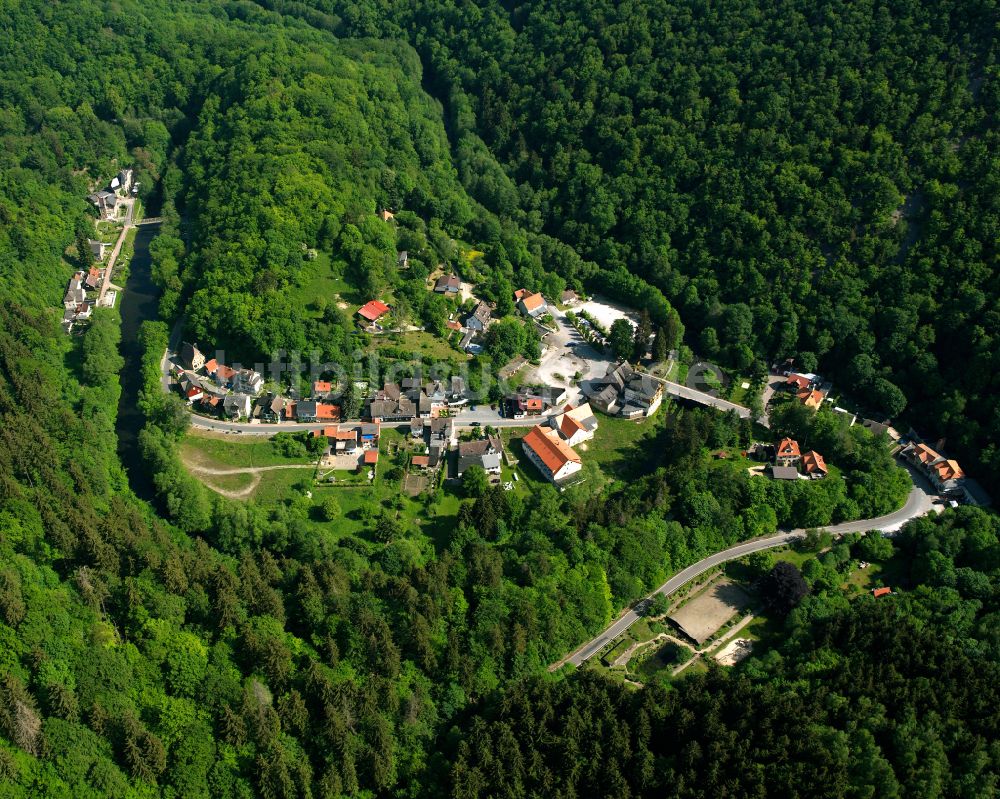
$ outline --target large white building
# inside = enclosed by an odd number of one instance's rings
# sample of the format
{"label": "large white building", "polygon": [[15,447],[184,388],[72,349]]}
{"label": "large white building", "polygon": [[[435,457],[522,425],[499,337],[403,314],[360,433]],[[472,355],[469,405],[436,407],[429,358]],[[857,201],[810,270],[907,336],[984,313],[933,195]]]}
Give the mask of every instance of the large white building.
{"label": "large white building", "polygon": [[559,431],[547,426],[537,425],[522,440],[523,451],[544,476],[555,484],[563,481],[582,469],[581,458],[562,437]]}

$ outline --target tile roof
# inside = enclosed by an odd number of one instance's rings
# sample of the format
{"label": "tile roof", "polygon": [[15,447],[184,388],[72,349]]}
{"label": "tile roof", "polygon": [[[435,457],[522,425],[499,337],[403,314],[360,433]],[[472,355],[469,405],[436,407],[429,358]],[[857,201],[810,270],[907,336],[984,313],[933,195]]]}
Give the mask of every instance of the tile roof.
{"label": "tile roof", "polygon": [[390,311],[388,306],[378,300],[371,300],[360,308],[356,313],[369,321],[374,321]]}
{"label": "tile roof", "polygon": [[802,458],[803,467],[807,474],[818,473],[826,473],[828,472],[823,455],[813,450],[805,452]]}
{"label": "tile roof", "polygon": [[460,287],[460,281],[457,275],[453,274],[448,275],[442,275],[436,280],[435,290],[440,292],[449,290],[454,291],[458,291]]}
{"label": "tile roof", "polygon": [[568,439],[573,437],[577,432],[586,431],[586,427],[579,421],[568,414],[562,414],[561,421],[559,429],[564,438]]}
{"label": "tile roof", "polygon": [[798,442],[790,438],[784,438],[778,444],[776,452],[777,457],[800,457],[801,454]]}
{"label": "tile roof", "polygon": [[339,406],[325,403],[317,403],[316,408],[316,418],[322,420],[336,420],[340,418],[340,410]]}
{"label": "tile roof", "polygon": [[561,439],[556,431],[539,425],[533,428],[522,440],[522,444],[536,454],[543,464],[554,474],[569,462],[581,463],[581,458],[572,448]]}
{"label": "tile roof", "polygon": [[816,408],[820,407],[824,398],[824,396],[822,392],[818,390],[810,390],[806,389],[797,393],[797,399],[807,407]]}
{"label": "tile roof", "polygon": [[956,460],[949,459],[933,465],[932,467],[937,474],[939,479],[943,481],[947,480],[958,479],[964,476],[964,472],[961,468]]}
{"label": "tile roof", "polygon": [[520,300],[525,310],[530,311],[538,309],[545,304],[544,297],[539,293],[535,293],[522,296]]}
{"label": "tile roof", "polygon": [[922,464],[927,465],[942,458],[936,451],[935,451],[926,445],[921,443],[914,446],[913,452],[917,458]]}

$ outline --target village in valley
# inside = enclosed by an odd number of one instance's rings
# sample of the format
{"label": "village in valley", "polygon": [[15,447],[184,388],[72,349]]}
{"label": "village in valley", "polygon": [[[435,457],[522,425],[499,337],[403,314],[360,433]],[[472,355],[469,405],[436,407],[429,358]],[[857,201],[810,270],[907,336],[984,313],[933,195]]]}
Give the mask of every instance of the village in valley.
{"label": "village in valley", "polygon": [[[423,290],[444,300],[443,325],[418,325],[396,309],[393,295],[328,298],[352,318],[351,333],[369,351],[392,356],[368,377],[338,375],[335,370],[303,376],[234,362],[225,352],[182,337],[183,319],[178,321],[161,363],[162,389],[179,397],[192,424],[180,451],[189,473],[224,497],[275,507],[305,503],[315,533],[337,518],[337,536],[374,528],[375,540],[397,539],[397,526],[424,534],[424,546],[451,524],[463,498],[533,494],[544,487],[597,493],[644,459],[668,420],[695,406],[714,408],[741,430],[740,441],[710,452],[711,468],[740,470],[763,485],[808,489],[846,481],[836,458],[772,421],[778,418],[833,418],[841,429],[864,428],[902,466],[933,504],[898,511],[900,517],[961,504],[990,505],[992,499],[945,451],[945,442],[927,443],[912,429],[902,432],[823,378],[788,359],[752,375],[731,374],[697,359],[687,347],[665,348],[645,314],[576,286],[552,294],[523,287],[512,290],[503,305],[479,295],[454,261],[430,271]],[[745,572],[753,560],[732,555],[732,566],[714,565],[694,577],[667,584],[612,623],[608,631],[551,667],[591,664],[634,684],[704,669],[707,660],[734,666],[766,637],[769,621]],[[63,329],[70,334],[87,323],[97,306],[113,308],[121,288],[110,281],[134,221],[137,187],[131,169],[121,169],[107,186],[87,197],[97,216],[83,256],[89,266],[72,275],[64,300]],[[893,594],[878,568],[855,582],[879,598]],[[801,552],[769,541],[776,558],[802,565]],[[411,252],[397,251],[395,268],[410,269]],[[323,263],[317,251],[302,244],[304,262]],[[520,344],[497,348],[498,331]],[[496,375],[474,376],[483,363],[496,369]],[[470,248],[462,257],[471,266],[478,254]],[[380,220],[395,225],[393,214],[383,209]]]}
{"label": "village in valley", "polygon": [[[194,423],[182,451],[189,470],[213,490],[234,499],[283,504],[300,495],[315,509],[314,523],[337,519],[341,535],[375,526],[375,540],[390,540],[398,525],[435,539],[452,521],[464,498],[485,498],[492,487],[502,494],[534,494],[544,486],[595,493],[645,459],[667,420],[694,406],[715,408],[741,428],[741,443],[710,452],[711,469],[745,470],[751,479],[789,488],[796,497],[828,485],[830,497],[844,492],[847,478],[836,458],[771,422],[797,416],[802,431],[820,414],[843,432],[861,427],[910,473],[918,499],[885,519],[885,524],[958,504],[989,505],[992,500],[944,449],[945,442],[927,443],[912,429],[903,432],[816,373],[798,367],[792,358],[752,375],[731,374],[696,359],[686,347],[666,352],[641,313],[608,299],[568,287],[553,299],[524,287],[513,290],[503,313],[452,265],[442,264],[427,277],[425,290],[446,299],[447,318],[435,334],[397,314],[391,297],[358,297],[352,309],[338,293],[331,300],[353,315],[355,334],[373,351],[412,352],[412,360],[378,372],[379,379],[313,374],[308,382],[226,361],[224,354],[176,338],[162,361],[164,388],[180,393]],[[592,664],[635,684],[705,669],[706,660],[735,665],[767,636],[769,621],[745,576],[747,560],[734,554],[732,567],[713,566],[698,577],[680,579],[628,611],[603,634],[552,666]],[[474,367],[495,355],[498,325],[509,336],[538,341],[521,352],[506,351],[494,378],[473,380]],[[880,598],[893,594],[885,573],[862,561],[853,584]],[[770,538],[760,546],[776,547],[774,558],[801,564],[803,554]],[[409,269],[411,254],[401,249],[395,260],[398,269]],[[840,536],[867,522],[841,524]],[[439,363],[424,371],[432,353]]]}
{"label": "village in valley", "polygon": [[[586,479],[586,451],[601,426],[598,414],[614,427],[607,436],[620,439],[623,422],[639,424],[656,414],[665,400],[713,407],[753,423],[754,443],[737,453],[718,452],[717,457],[743,459],[750,474],[778,481],[826,479],[830,472],[824,452],[803,449],[793,437],[768,436],[767,408],[789,402],[813,411],[824,407],[886,439],[893,452],[924,474],[945,502],[987,504],[989,499],[955,462],[922,442],[913,430],[903,437],[887,420],[868,419],[839,405],[831,385],[816,374],[797,371],[793,360],[771,366],[770,375],[738,379],[745,399],[756,389],[765,412],[753,421],[749,408],[734,401],[733,386],[695,387],[670,380],[686,368],[673,352],[665,365],[652,357],[653,335],[635,345],[636,358],[619,357],[609,344],[609,330],[617,320],[627,320],[632,336],[642,337],[638,312],[568,287],[554,302],[537,291],[519,287],[510,299],[522,326],[540,340],[540,356],[533,362],[519,355],[499,370],[500,381],[488,390],[471,390],[467,374],[454,373],[424,380],[420,364],[411,374],[373,386],[366,380],[331,381],[326,375],[315,376],[307,393],[251,368],[223,363],[221,352],[210,358],[196,343],[186,342],[164,359],[165,385],[175,385],[192,412],[195,425],[223,434],[274,435],[278,430],[311,437],[318,484],[367,485],[377,480],[382,430],[391,429],[403,438],[395,449],[407,494],[433,491],[446,480],[462,481],[472,466],[480,467],[488,480],[510,490],[528,473],[563,490]],[[441,265],[427,280],[427,291],[447,298],[453,309],[444,326],[445,345],[466,359],[482,354],[488,331],[498,322],[495,304],[475,296],[475,285],[463,281],[457,270]],[[357,330],[374,340],[412,336],[422,328],[400,325],[389,302],[372,297],[354,309]],[[407,269],[411,254],[399,250],[396,266]],[[384,222],[392,222],[394,215],[385,209],[378,214]]]}
{"label": "village in valley", "polygon": [[[128,233],[134,227],[133,216],[139,185],[134,179],[134,169],[124,167],[114,176],[106,187],[88,195],[87,200],[96,212],[94,223],[94,238],[87,237],[77,242],[78,259],[88,267],[76,271],[69,280],[63,302],[62,330],[71,334],[91,319],[95,308],[102,307],[113,308],[122,289],[111,282],[113,274]],[[114,237],[114,241],[105,240]]]}

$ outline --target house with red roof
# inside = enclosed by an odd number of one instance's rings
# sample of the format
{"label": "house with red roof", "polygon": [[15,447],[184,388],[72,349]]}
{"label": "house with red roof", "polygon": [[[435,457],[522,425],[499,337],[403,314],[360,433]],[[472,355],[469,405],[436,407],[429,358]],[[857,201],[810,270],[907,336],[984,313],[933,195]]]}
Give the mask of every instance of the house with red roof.
{"label": "house with red roof", "polygon": [[812,381],[807,378],[803,375],[795,373],[790,373],[787,377],[785,383],[785,388],[796,393],[805,390],[810,390],[813,384]]}
{"label": "house with red roof", "polygon": [[390,310],[389,306],[378,300],[372,300],[367,303],[358,309],[357,314],[366,323],[374,324]]}
{"label": "house with red roof", "polygon": [[806,407],[816,410],[820,408],[825,397],[821,391],[812,389],[807,389],[798,392],[796,395],[798,401]]}
{"label": "house with red roof", "polygon": [[560,435],[559,431],[550,427],[537,425],[522,440],[522,448],[525,454],[539,470],[545,478],[557,484],[565,480],[582,469],[582,462],[580,457]]}
{"label": "house with red roof", "polygon": [[939,493],[949,495],[959,495],[967,478],[964,471],[956,460],[948,458],[922,442],[910,444],[901,451],[906,459],[925,474]]}
{"label": "house with red roof", "polygon": [[790,438],[783,438],[777,445],[775,453],[775,464],[779,466],[789,467],[797,465],[801,459],[801,454],[798,442]]}
{"label": "house with red roof", "polygon": [[589,403],[585,403],[576,408],[568,404],[562,412],[549,418],[550,427],[558,431],[563,440],[570,446],[575,446],[594,437],[595,432],[599,425]]}
{"label": "house with red roof", "polygon": [[515,295],[518,309],[525,315],[533,318],[541,316],[547,311],[548,306],[543,296],[539,293],[530,293],[521,288]]}
{"label": "house with red roof", "polygon": [[822,455],[814,450],[810,450],[803,454],[801,462],[803,470],[811,479],[820,479],[828,475],[828,469]]}

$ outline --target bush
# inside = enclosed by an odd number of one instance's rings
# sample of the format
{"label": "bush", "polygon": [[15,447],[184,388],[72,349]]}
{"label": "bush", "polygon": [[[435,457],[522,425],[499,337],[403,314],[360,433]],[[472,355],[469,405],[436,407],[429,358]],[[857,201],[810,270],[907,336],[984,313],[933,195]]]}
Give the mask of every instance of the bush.
{"label": "bush", "polygon": [[323,521],[333,521],[341,516],[342,509],[339,502],[335,496],[329,495],[323,499],[319,506],[319,515]]}

